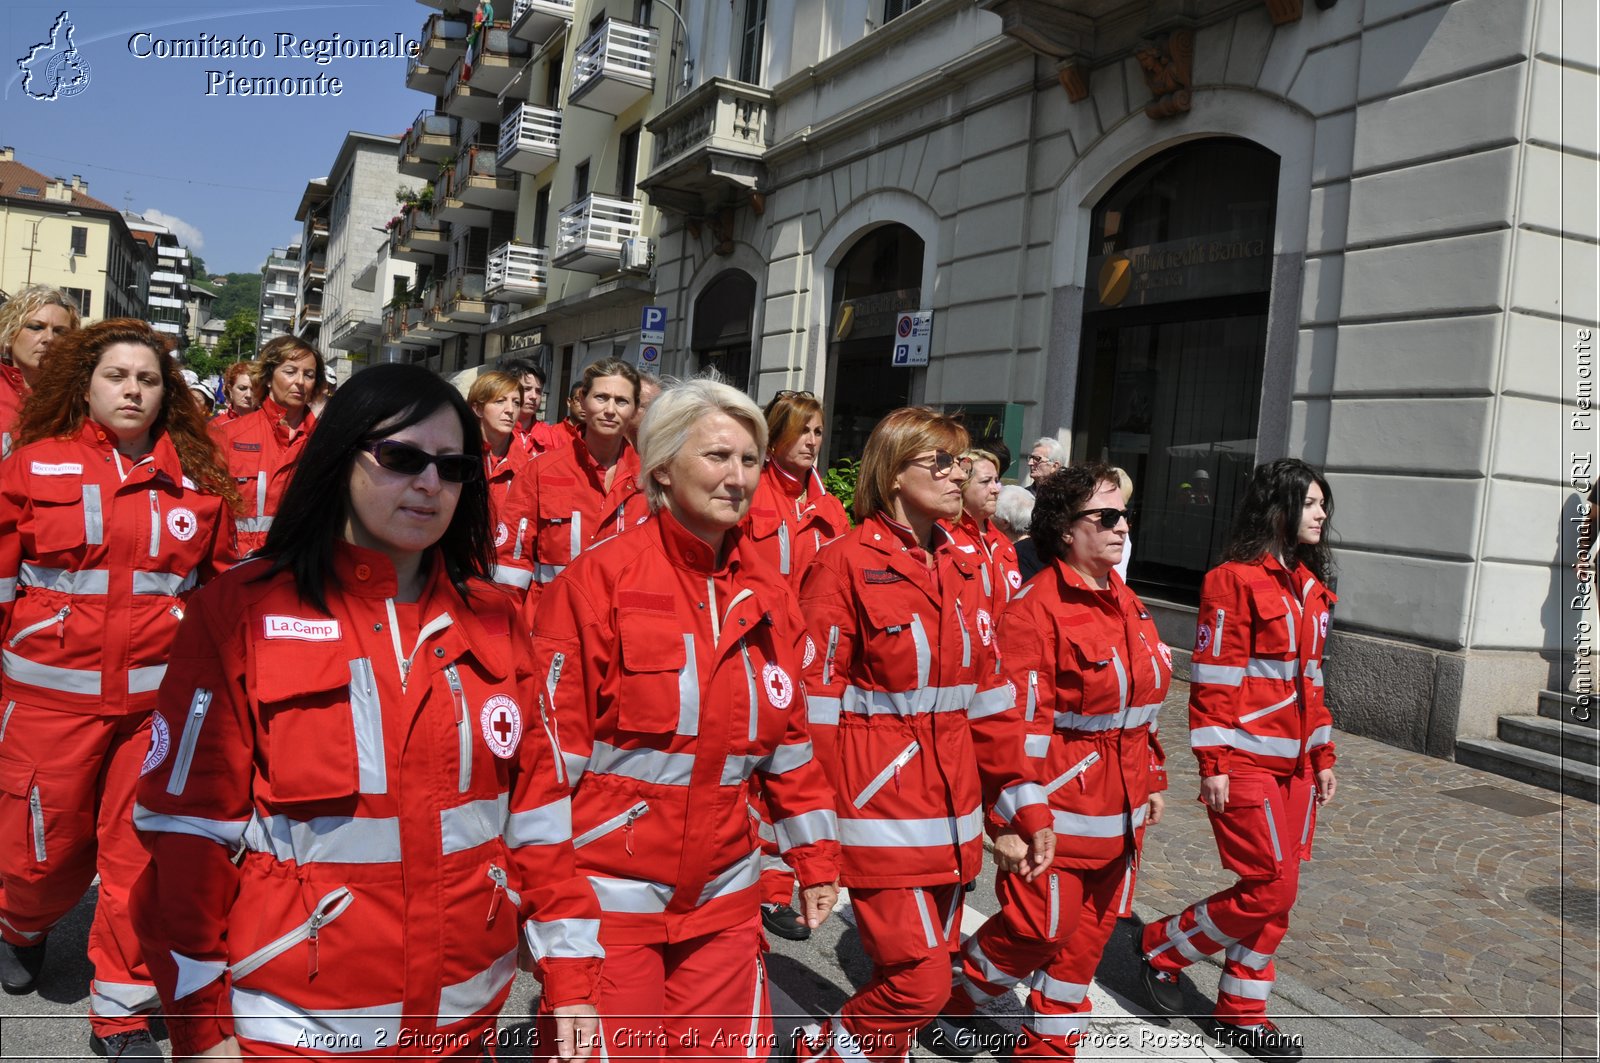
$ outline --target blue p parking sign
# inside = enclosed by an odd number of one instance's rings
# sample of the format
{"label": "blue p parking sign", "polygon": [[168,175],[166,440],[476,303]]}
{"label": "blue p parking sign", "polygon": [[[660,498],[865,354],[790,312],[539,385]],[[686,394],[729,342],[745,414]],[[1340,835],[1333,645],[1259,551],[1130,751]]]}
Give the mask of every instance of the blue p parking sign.
{"label": "blue p parking sign", "polygon": [[642,344],[651,344],[660,345],[665,343],[665,329],[667,318],[667,308],[656,306],[647,306],[642,308],[640,338]]}

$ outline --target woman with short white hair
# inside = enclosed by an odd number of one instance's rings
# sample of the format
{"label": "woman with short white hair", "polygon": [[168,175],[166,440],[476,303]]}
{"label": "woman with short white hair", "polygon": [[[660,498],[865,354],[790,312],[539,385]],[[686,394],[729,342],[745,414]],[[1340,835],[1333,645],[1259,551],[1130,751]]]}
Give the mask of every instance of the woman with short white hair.
{"label": "woman with short white hair", "polygon": [[992,520],[1011,541],[1016,553],[1017,565],[1024,584],[1043,567],[1031,535],[1031,524],[1035,501],[1034,496],[1027,488],[1015,485],[1005,485],[1001,489]]}

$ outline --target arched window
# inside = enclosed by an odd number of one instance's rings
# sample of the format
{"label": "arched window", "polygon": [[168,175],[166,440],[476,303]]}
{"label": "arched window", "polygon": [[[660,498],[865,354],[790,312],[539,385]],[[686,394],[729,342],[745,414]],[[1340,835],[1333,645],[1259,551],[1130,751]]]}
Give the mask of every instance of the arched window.
{"label": "arched window", "polygon": [[733,386],[748,391],[750,382],[753,316],[756,288],[755,280],[742,271],[730,270],[717,276],[703,289],[695,302],[692,345],[697,369],[714,368]]}

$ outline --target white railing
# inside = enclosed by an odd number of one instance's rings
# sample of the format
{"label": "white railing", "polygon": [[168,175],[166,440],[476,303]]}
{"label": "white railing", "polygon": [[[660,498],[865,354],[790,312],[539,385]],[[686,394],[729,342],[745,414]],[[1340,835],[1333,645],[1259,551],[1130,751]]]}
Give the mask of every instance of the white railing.
{"label": "white railing", "polygon": [[491,294],[499,290],[510,289],[523,291],[542,292],[546,286],[548,271],[548,253],[545,249],[515,242],[508,242],[491,252],[487,264],[487,291]]}
{"label": "white railing", "polygon": [[558,155],[562,124],[562,112],[527,104],[523,104],[508,113],[501,122],[498,152],[498,160],[502,166],[515,151],[525,150],[547,155]]}
{"label": "white railing", "polygon": [[574,96],[596,78],[607,75],[624,75],[648,80],[653,72],[655,34],[653,30],[608,19],[595,33],[578,48],[574,56],[572,91]]}
{"label": "white railing", "polygon": [[573,0],[515,0],[511,22],[516,24],[530,10],[534,9],[570,20],[573,16],[574,6]]}
{"label": "white railing", "polygon": [[593,194],[561,211],[557,253],[557,258],[577,249],[620,255],[622,241],[638,236],[641,228],[641,209],[637,202]]}

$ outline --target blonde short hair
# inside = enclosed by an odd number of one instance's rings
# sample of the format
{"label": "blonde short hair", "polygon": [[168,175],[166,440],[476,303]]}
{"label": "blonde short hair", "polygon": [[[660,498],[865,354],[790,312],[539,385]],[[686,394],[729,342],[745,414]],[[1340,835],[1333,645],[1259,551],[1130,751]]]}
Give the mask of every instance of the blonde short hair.
{"label": "blonde short hair", "polygon": [[864,448],[853,505],[854,513],[859,522],[887,508],[893,494],[894,479],[906,462],[922,451],[938,448],[959,456],[969,447],[970,438],[967,431],[956,419],[927,407],[904,407],[893,411],[881,420],[873,430]]}
{"label": "blonde short hair", "polygon": [[655,479],[654,473],[668,465],[681,451],[694,424],[708,415],[721,412],[741,423],[750,433],[760,455],[767,449],[767,425],[759,409],[745,393],[725,383],[712,370],[689,380],[663,380],[661,394],[652,403],[639,429],[640,483],[652,512],[659,512],[665,506],[667,489]]}
{"label": "blonde short hair", "polygon": [[1112,471],[1122,496],[1123,502],[1125,507],[1130,503],[1134,489],[1134,485],[1128,473],[1120,467],[1112,467]]}
{"label": "blonde short hair", "polygon": [[70,329],[78,329],[81,323],[80,311],[74,300],[60,289],[42,285],[35,285],[22,290],[0,307],[0,355],[9,361],[11,343],[26,321],[46,306],[53,305],[62,307],[68,315]]}
{"label": "blonde short hair", "polygon": [[479,407],[513,392],[519,393],[519,402],[522,389],[519,377],[506,372],[490,370],[479,374],[470,387],[467,397],[468,404],[477,412]]}

